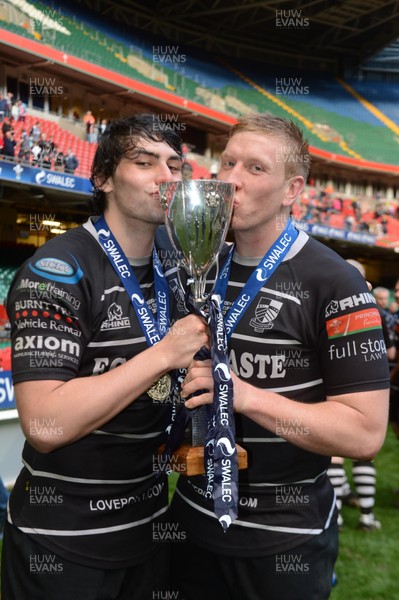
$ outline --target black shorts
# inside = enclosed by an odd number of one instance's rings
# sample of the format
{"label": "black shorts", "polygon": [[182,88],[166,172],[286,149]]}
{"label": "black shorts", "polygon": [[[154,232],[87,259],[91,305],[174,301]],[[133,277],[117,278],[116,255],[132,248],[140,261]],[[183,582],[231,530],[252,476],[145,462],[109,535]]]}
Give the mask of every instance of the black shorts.
{"label": "black shorts", "polygon": [[159,542],[156,553],[146,562],[123,569],[98,569],[76,564],[54,554],[39,544],[36,539],[21,532],[14,526],[6,523],[3,542],[2,561],[1,600],[152,600],[165,597],[169,594],[170,551],[168,544]]}
{"label": "black shorts", "polygon": [[326,600],[331,593],[333,569],[338,553],[338,529],[335,523],[327,530],[292,550],[271,556],[252,558],[226,556],[212,553],[190,542],[172,546],[172,578],[171,589],[178,590],[177,599],[183,600]]}

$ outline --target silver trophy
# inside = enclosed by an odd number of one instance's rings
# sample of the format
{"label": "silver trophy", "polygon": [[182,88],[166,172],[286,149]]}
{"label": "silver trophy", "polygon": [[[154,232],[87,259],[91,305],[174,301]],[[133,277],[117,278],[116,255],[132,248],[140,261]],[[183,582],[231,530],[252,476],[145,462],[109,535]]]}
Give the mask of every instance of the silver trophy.
{"label": "silver trophy", "polygon": [[205,291],[207,274],[215,262],[226,238],[232,211],[235,185],[215,180],[189,180],[176,182],[163,183],[159,186],[162,205],[165,211],[165,224],[172,244],[179,256],[179,262],[178,267],[183,267],[189,276],[189,280],[194,303],[200,310],[209,295]]}
{"label": "silver trophy", "polygon": [[[205,315],[203,309],[211,292],[211,285],[207,285],[207,275],[216,261],[226,237],[232,212],[235,188],[233,184],[215,180],[182,180],[184,181],[163,183],[159,186],[161,203],[165,211],[165,224],[171,242],[179,257],[178,268],[178,280],[185,294],[179,271],[182,266],[187,273],[193,301],[196,307]],[[180,472],[190,475],[203,473],[203,447],[207,430],[206,409],[204,406],[194,410],[192,418],[192,444],[185,444],[175,452],[174,456],[179,455],[181,459],[181,465],[186,465],[186,471],[181,467]]]}

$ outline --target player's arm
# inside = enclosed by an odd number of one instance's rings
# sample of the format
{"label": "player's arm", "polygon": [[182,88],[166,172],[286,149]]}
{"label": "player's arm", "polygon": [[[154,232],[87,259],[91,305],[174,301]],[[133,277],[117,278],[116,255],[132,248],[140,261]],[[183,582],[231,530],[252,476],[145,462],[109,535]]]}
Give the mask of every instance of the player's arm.
{"label": "player's arm", "polygon": [[[306,450],[327,456],[336,455],[366,460],[373,458],[382,446],[386,432],[388,412],[389,388],[385,389],[330,396],[324,402],[307,404],[292,400],[274,392],[258,388],[240,379],[231,371],[234,384],[234,410],[244,415],[271,432]],[[186,397],[199,390],[207,389],[211,391],[192,398],[185,403],[189,409],[213,401],[213,382],[210,361],[193,361],[184,383],[182,393]]]}
{"label": "player's arm", "polygon": [[[373,458],[379,451],[385,438],[388,416],[389,388],[385,389],[330,396],[326,396],[326,402],[307,404],[291,400],[272,392],[255,388],[233,375],[235,387],[235,409],[262,426],[306,450],[329,456],[339,454],[349,458],[368,460]],[[289,426],[280,426],[284,422]]]}
{"label": "player's arm", "polygon": [[[148,389],[154,382],[170,370],[186,367],[196,352],[208,342],[205,323],[196,315],[190,315],[176,323],[161,341],[113,370],[97,376],[74,378],[68,381],[50,380],[27,381],[15,384],[16,401],[22,428],[28,441],[40,452],[48,452],[72,442],[88,434],[110,420]],[[51,421],[61,434],[53,437],[44,431],[41,435],[32,424],[45,421]]]}

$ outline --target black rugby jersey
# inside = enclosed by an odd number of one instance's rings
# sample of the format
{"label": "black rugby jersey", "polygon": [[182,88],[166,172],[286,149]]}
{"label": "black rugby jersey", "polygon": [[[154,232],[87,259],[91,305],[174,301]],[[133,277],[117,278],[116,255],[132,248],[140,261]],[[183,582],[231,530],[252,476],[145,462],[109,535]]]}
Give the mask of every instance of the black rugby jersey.
{"label": "black rugby jersey", "polygon": [[[258,293],[238,324],[229,342],[229,358],[231,367],[240,378],[257,387],[268,389],[299,402],[313,403],[325,400],[325,396],[389,388],[388,367],[379,314],[375,302],[360,274],[330,249],[301,232],[286,258]],[[180,477],[173,504],[173,513],[192,538],[212,551],[237,556],[253,556],[273,554],[291,549],[323,531],[336,519],[334,493],[326,473],[331,458],[298,448],[281,437],[294,431],[307,435],[306,426],[292,418],[276,423],[277,434],[270,432],[244,416],[236,414],[236,439],[248,452],[249,469],[239,471],[239,516],[225,534],[213,513],[213,500],[207,499],[205,477]],[[259,260],[248,259],[234,255],[224,309],[226,313],[242,289]]]}
{"label": "black rugby jersey", "polygon": [[[158,546],[153,541],[153,528],[169,519],[166,475],[159,473],[156,461],[157,449],[163,441],[169,404],[154,401],[145,393],[99,429],[75,442],[46,454],[39,453],[26,441],[23,452],[23,467],[10,498],[10,521],[25,533],[36,537],[44,547],[68,559],[88,566],[117,568],[143,561]],[[75,377],[95,376],[117,367],[148,347],[126,292],[96,238],[96,232],[90,220],[86,224],[52,240],[40,248],[18,271],[8,297],[7,308],[12,326],[13,368],[14,383],[46,379],[67,381]],[[156,312],[152,259],[135,260],[133,269],[152,312]],[[54,436],[60,435],[60,424],[50,419],[36,419],[30,423],[30,435],[43,431]]]}

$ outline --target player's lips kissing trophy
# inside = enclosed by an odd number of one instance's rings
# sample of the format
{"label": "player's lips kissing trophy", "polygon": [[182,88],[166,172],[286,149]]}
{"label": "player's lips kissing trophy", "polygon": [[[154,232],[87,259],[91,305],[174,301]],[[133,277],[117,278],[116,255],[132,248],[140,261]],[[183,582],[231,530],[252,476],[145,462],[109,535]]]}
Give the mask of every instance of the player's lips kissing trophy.
{"label": "player's lips kissing trophy", "polygon": [[[163,183],[159,186],[161,203],[165,211],[165,224],[171,242],[179,257],[178,268],[178,280],[190,308],[207,319],[211,335],[211,355],[213,367],[214,391],[214,402],[190,411],[183,406],[172,420],[165,454],[170,458],[170,468],[190,476],[207,472],[206,496],[214,499],[215,512],[225,530],[236,517],[238,498],[238,468],[247,468],[246,451],[235,444],[233,404],[233,386],[227,356],[227,342],[219,296],[206,293],[206,278],[224,244],[232,212],[235,188],[233,184],[215,180],[189,180],[185,181]],[[192,437],[191,443],[181,444],[186,424],[191,415]],[[179,271],[182,266],[187,273],[191,294],[186,294]],[[202,349],[195,358],[209,358],[206,349]]]}

